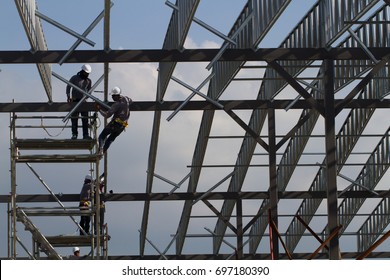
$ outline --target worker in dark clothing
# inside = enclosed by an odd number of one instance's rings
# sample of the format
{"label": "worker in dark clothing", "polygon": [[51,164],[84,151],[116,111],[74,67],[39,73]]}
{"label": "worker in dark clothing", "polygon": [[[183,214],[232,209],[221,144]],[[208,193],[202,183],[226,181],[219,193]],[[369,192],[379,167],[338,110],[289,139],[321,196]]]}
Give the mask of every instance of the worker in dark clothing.
{"label": "worker in dark clothing", "polygon": [[[89,209],[91,205],[91,194],[92,178],[90,175],[86,175],[85,177],[83,186],[80,193],[80,200],[79,207],[81,211],[84,210],[89,210]],[[90,214],[83,214],[85,215],[81,215],[80,223],[80,227],[84,230],[86,234],[89,234],[90,224],[91,219]],[[84,234],[80,229],[80,235],[84,235]]]}
{"label": "worker in dark clothing", "polygon": [[130,114],[129,106],[132,102],[132,99],[126,96],[121,95],[121,89],[118,87],[114,87],[110,93],[110,94],[115,102],[109,110],[102,110],[98,104],[97,108],[103,116],[108,118],[112,116],[111,120],[103,130],[99,136],[99,154],[102,155],[105,153],[111,144],[124,130],[128,125],[128,121]]}
{"label": "worker in dark clothing", "polygon": [[[103,230],[105,227],[104,221],[105,207],[106,195],[104,192],[104,185],[105,187],[104,181],[101,181],[100,184],[99,189],[100,201],[100,205],[99,218],[100,216],[99,222],[100,230],[100,234],[103,234]],[[95,221],[95,230],[97,225],[98,224],[96,220]],[[95,231],[96,233],[96,230]]]}
{"label": "worker in dark clothing", "polygon": [[[69,82],[81,89],[87,92],[91,89],[91,81],[88,77],[91,72],[91,66],[87,64],[84,64],[81,69],[76,75],[72,76]],[[81,114],[82,123],[83,139],[92,139],[89,135],[88,128],[88,112],[81,112],[76,110],[71,116],[72,130],[72,139],[77,139],[78,135],[78,122],[79,114]],[[69,103],[74,102],[78,102],[82,99],[84,95],[82,92],[68,84],[66,88],[67,102]]]}

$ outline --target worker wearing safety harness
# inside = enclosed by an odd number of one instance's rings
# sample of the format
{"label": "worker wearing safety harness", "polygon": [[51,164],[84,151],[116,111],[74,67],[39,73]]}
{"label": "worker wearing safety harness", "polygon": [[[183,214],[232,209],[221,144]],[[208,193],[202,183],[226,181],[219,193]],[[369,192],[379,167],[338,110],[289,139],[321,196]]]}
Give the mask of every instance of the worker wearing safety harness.
{"label": "worker wearing safety harness", "polygon": [[125,129],[128,125],[128,121],[130,114],[129,106],[132,102],[132,99],[126,96],[121,95],[121,90],[119,87],[115,87],[111,90],[110,94],[115,102],[109,110],[105,111],[101,109],[99,105],[97,105],[98,110],[103,116],[108,118],[112,116],[111,120],[103,130],[99,136],[99,154],[102,155],[104,154],[112,143]]}
{"label": "worker wearing safety harness", "polygon": [[[80,194],[80,200],[79,207],[81,211],[82,212],[89,209],[91,205],[91,192],[92,176],[90,175],[86,175],[84,181]],[[82,214],[81,216],[80,223],[80,227],[84,230],[87,235],[89,235],[91,216],[90,218],[90,214]],[[80,229],[80,235],[84,235],[84,234]]]}

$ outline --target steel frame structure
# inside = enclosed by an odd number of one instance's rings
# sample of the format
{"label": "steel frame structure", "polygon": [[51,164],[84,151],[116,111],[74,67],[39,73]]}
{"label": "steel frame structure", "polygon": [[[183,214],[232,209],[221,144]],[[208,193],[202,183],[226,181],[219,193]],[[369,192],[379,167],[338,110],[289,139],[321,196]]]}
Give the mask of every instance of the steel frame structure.
{"label": "steel frame structure", "polygon": [[[183,46],[191,24],[200,22],[194,17],[200,0],[176,0],[164,40],[161,50],[111,50],[109,38],[111,1],[104,0],[104,49],[91,51],[51,51],[44,47],[32,51],[0,51],[0,63],[48,65],[59,62],[66,55],[64,63],[87,62],[104,64],[105,101],[107,97],[109,63],[158,62],[159,66],[156,100],[152,102],[136,102],[131,105],[131,111],[149,111],[154,113],[148,161],[145,193],[110,194],[107,201],[140,201],[144,202],[142,222],[140,226],[139,255],[116,256],[108,255],[109,259],[301,259],[324,258],[332,259],[351,258],[390,258],[390,249],[379,245],[389,236],[390,210],[390,190],[375,189],[385,176],[390,164],[389,125],[380,137],[371,137],[377,143],[365,162],[356,164],[362,169],[356,178],[342,177],[352,183],[347,190],[338,189],[337,178],[343,176],[342,169],[350,164],[350,159],[359,140],[365,137],[364,130],[376,109],[390,109],[388,96],[389,86],[390,32],[390,5],[388,1],[372,0],[319,0],[291,32],[278,48],[262,49],[257,47],[289,4],[291,0],[248,0],[224,41],[220,49],[185,50]],[[159,193],[153,192],[162,111],[198,110],[203,112],[189,173],[178,185],[182,185],[187,180],[187,192]],[[182,214],[170,245],[175,242],[175,254],[159,253],[153,256],[144,252],[149,241],[147,237],[151,204],[155,201],[178,201],[183,201]],[[207,81],[209,85],[203,101],[163,101],[177,63],[208,61],[211,74]],[[241,145],[235,163],[208,166],[205,162],[208,145],[212,138],[211,129],[216,111],[222,111],[243,129]],[[322,121],[324,125],[323,138],[324,151],[323,162],[312,164],[317,169],[312,184],[297,191],[288,190],[289,181],[297,170],[309,140],[314,137],[313,131],[316,124]],[[184,243],[190,241],[189,225],[195,203],[203,203],[216,219],[215,228],[201,237],[212,238],[213,248],[211,254],[188,254],[184,252]],[[220,100],[225,90],[250,61],[261,62],[265,70],[260,88],[256,100]],[[242,190],[249,168],[256,165],[251,163],[257,146],[268,156],[266,165],[269,180],[265,189],[248,192]],[[65,103],[0,104],[0,112],[68,112],[72,108]],[[202,169],[222,166],[228,167],[233,171],[207,192],[198,192]],[[277,110],[299,110],[300,116],[285,135],[277,135]],[[374,210],[367,214],[359,229],[352,233],[344,231],[356,216],[364,202],[369,200],[375,205]],[[289,221],[283,225],[278,208],[281,200],[296,199],[301,203],[296,213],[289,213]],[[296,252],[297,246],[307,234],[318,241],[320,246],[308,252]],[[357,251],[345,252],[340,251],[340,239],[351,234],[358,240]],[[316,233],[310,225],[320,214],[320,203],[325,203],[326,228]],[[14,196],[15,202],[49,202],[54,200],[48,195]],[[248,218],[244,210],[246,201],[254,199],[262,200],[256,211]],[[297,92],[296,99],[284,99],[277,96],[288,86]],[[242,120],[236,110],[251,111],[249,121]],[[340,130],[336,131],[336,118],[347,112]],[[343,97],[337,99],[335,94],[349,86],[353,88]],[[264,237],[269,239],[268,253],[262,250],[260,245]],[[225,180],[228,184],[226,192],[213,191]],[[63,201],[77,201],[77,195],[64,195]],[[315,69],[309,78],[300,77],[309,68]],[[221,252],[222,244],[231,247],[232,254]],[[9,197],[1,196],[0,202],[9,203]],[[235,240],[234,246],[225,239],[233,236]],[[92,110],[89,104],[82,104],[81,109]],[[220,207],[212,205],[215,200],[223,201]],[[200,87],[192,88],[193,94],[199,94]],[[14,1],[26,4],[34,1]],[[104,172],[108,163],[105,158]],[[379,251],[371,252],[378,247]]]}

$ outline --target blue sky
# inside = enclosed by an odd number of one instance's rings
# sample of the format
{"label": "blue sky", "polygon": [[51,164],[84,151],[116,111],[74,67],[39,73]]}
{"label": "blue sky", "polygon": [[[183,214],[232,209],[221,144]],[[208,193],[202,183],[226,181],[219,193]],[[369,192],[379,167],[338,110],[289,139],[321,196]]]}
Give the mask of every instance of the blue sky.
{"label": "blue sky", "polygon": [[[172,11],[163,0],[115,0],[111,13],[111,49],[161,49]],[[117,193],[128,192],[145,192],[146,172],[153,114],[144,112],[132,112],[128,130],[116,140],[110,149],[109,160],[109,188]],[[181,112],[170,121],[165,121],[171,112],[163,113],[156,173],[176,182],[181,181],[188,173],[201,116],[200,112]],[[110,254],[138,254],[138,232],[144,203],[136,202],[127,204],[114,202],[107,205],[107,220],[112,238],[109,245]],[[35,65],[0,65],[0,102],[45,102],[46,97]],[[137,101],[155,100],[157,72],[157,64],[110,64],[111,70],[109,87],[120,86],[125,94]],[[103,0],[69,0],[65,1],[37,0],[40,12],[81,34],[103,9]],[[88,167],[75,164],[34,164],[34,166],[55,193],[78,193]],[[157,202],[152,204],[148,237],[163,250],[167,246],[176,230],[177,224],[176,217],[180,217],[182,203]],[[241,0],[201,0],[195,16],[226,35],[247,1]],[[14,1],[1,0],[0,19],[0,50],[30,50]],[[277,47],[299,20],[316,1],[312,0],[294,0],[260,47]],[[2,179],[1,194],[8,194],[10,185],[9,162],[8,114],[2,114],[0,125],[0,149],[2,155],[0,173]],[[196,88],[210,73],[205,69],[206,63],[178,63],[174,75]],[[185,47],[190,48],[219,48],[222,40],[193,22]],[[74,42],[74,38],[47,23],[42,22],[49,50],[67,50]],[[232,140],[228,146],[215,142],[209,143],[214,152],[207,155],[209,161],[230,163],[235,161],[241,140]],[[43,188],[25,166],[18,166],[17,174],[18,184],[22,193],[44,193]],[[240,135],[244,132],[238,125],[217,112],[212,134],[231,135]],[[232,97],[237,91],[245,98],[255,98],[259,88],[259,81],[244,84],[233,83],[224,95]],[[59,234],[56,227],[48,227],[48,223],[57,225],[62,234],[74,234],[76,228],[68,220],[65,227],[53,217],[36,222],[51,234]],[[208,180],[201,182],[199,191],[207,190],[228,174],[230,170],[204,170]],[[166,94],[166,100],[184,100],[189,94],[188,90],[171,81]],[[101,49],[103,45],[103,21],[87,37],[97,43],[95,48],[83,44],[77,49]],[[79,70],[80,64],[53,65],[53,71],[68,79]],[[184,248],[186,252],[199,253],[212,250],[211,239],[194,241],[194,246]],[[53,101],[65,102],[65,84],[53,77]],[[203,227],[213,228],[216,219],[200,220],[191,223],[189,233],[204,233]],[[0,257],[6,255],[6,227],[0,227]],[[154,192],[168,192],[173,187],[155,178]],[[102,75],[102,65],[92,63],[93,70],[91,77],[94,82]],[[70,128],[63,131],[53,130],[53,134],[61,133],[58,138],[70,138]],[[258,183],[256,176],[248,176],[247,190]],[[194,207],[194,214],[204,214],[204,208]],[[302,177],[297,179],[309,184],[313,177]],[[1,205],[1,221],[5,220],[5,207]],[[248,212],[255,211],[259,205],[248,205]],[[155,254],[154,249],[147,245],[146,253]],[[281,118],[286,120],[294,116],[285,113]],[[47,137],[43,130],[33,135]],[[241,112],[243,118],[250,115]],[[184,182],[182,191],[187,188]],[[224,248],[228,253],[230,248]],[[378,131],[384,130],[379,126]],[[69,253],[64,249],[63,254]]]}

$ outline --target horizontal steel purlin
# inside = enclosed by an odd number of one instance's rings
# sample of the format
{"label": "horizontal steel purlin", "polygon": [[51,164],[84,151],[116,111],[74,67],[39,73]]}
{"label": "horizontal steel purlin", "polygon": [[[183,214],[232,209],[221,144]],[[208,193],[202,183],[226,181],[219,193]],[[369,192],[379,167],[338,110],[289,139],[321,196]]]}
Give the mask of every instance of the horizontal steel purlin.
{"label": "horizontal steel purlin", "polygon": [[[146,49],[144,50],[76,50],[70,55],[64,63],[97,63],[101,62],[118,63],[143,62],[200,62],[211,61],[219,51],[218,49],[190,49],[180,50],[174,49],[170,50],[152,49]],[[228,49],[220,56],[219,61],[251,61],[294,60],[322,60],[327,59],[346,60],[355,59],[369,60],[368,55],[360,48],[334,48],[330,49],[320,48],[262,48],[257,50],[249,49]],[[32,51],[27,50],[25,51],[0,51],[0,64],[10,64],[47,63],[59,63],[61,59],[68,51],[62,50]],[[379,60],[389,54],[389,48],[368,48],[371,53]]]}
{"label": "horizontal steel purlin", "polygon": [[[0,113],[19,112],[67,112],[71,110],[73,105],[65,102],[57,102],[53,103],[41,102],[29,102],[27,103],[0,103]],[[291,104],[292,100],[274,100],[270,101],[264,100],[220,100],[217,102],[221,103],[226,110],[244,110],[263,109],[265,110],[269,108],[280,109],[284,109]],[[184,102],[182,101],[165,101],[161,103],[154,101],[134,101],[130,106],[130,111],[172,111],[174,110]],[[355,99],[344,106],[345,109],[358,108],[390,108],[390,100],[388,99],[381,100],[375,99]],[[189,101],[180,111],[211,110],[223,110],[207,101]],[[306,100],[297,100],[290,109],[308,109],[312,107]],[[96,111],[95,102],[84,102],[79,108],[80,111]],[[344,101],[342,100],[335,100],[336,105]],[[317,100],[318,104],[323,104],[323,100]]]}
{"label": "horizontal steel purlin", "polygon": [[[219,192],[205,193],[201,192],[197,193],[175,193],[171,194],[167,193],[154,193],[150,194],[142,193],[115,193],[106,195],[106,202],[125,201],[171,201],[194,200],[204,195],[204,200],[233,200],[242,199],[246,200],[255,199],[269,199],[269,192],[264,191],[262,192]],[[279,192],[277,196],[281,199],[302,199],[306,198],[317,199],[325,199],[327,196],[325,191],[288,191],[286,192]],[[341,192],[338,192],[339,198],[376,198],[390,197],[390,191],[383,191],[377,190],[378,195],[375,195],[367,191],[350,191],[340,195]],[[54,198],[50,195],[37,195],[21,194],[16,197],[17,202],[55,202]],[[60,197],[62,202],[79,202],[79,194],[62,194]],[[0,195],[0,203],[8,203],[10,200],[10,195]]]}

